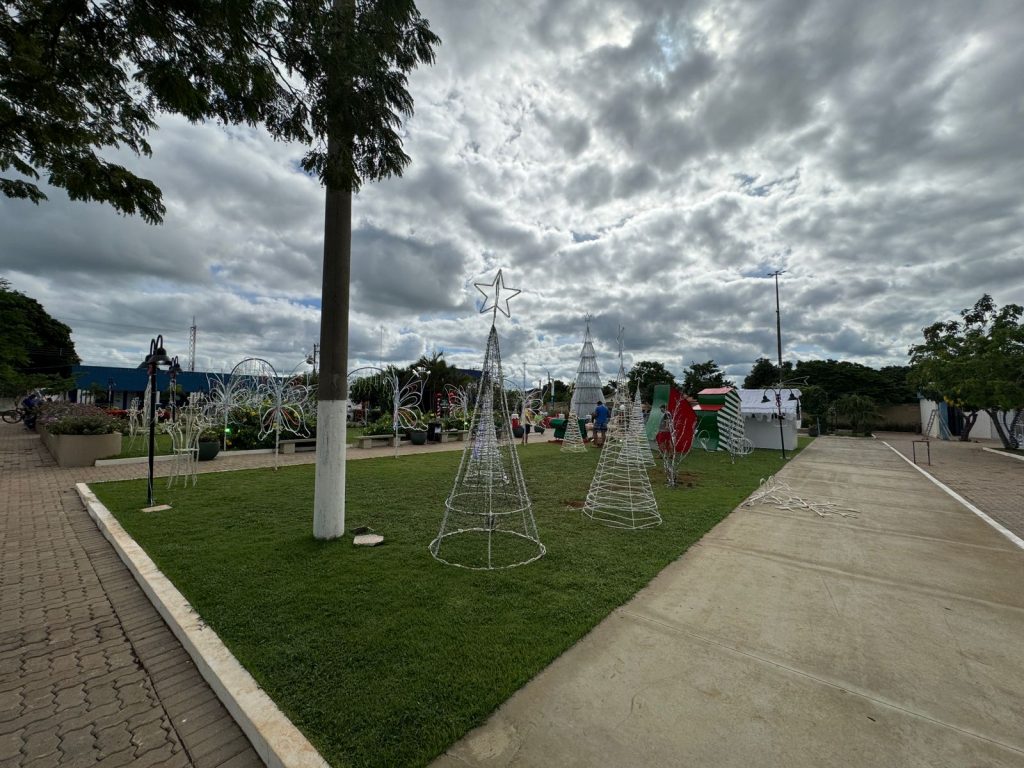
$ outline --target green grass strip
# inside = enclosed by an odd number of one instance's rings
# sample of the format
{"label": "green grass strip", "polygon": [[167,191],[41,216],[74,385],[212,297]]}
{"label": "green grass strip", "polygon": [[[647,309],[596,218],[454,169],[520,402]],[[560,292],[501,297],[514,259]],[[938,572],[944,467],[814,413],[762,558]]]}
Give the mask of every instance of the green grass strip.
{"label": "green grass strip", "polygon": [[778,451],[758,451],[732,465],[727,455],[695,451],[683,462],[683,488],[666,489],[660,468],[650,472],[664,523],[657,528],[632,532],[605,528],[568,506],[584,500],[599,453],[563,454],[554,445],[532,446],[520,454],[546,556],[533,564],[508,571],[476,572],[441,565],[431,558],[426,547],[438,530],[460,456],[459,451],[348,462],[347,528],[368,525],[387,538],[378,548],[353,548],[350,536],[332,543],[312,539],[313,465],[202,475],[195,489],[158,489],[158,501],[172,504],[173,511],[144,514],[145,481],[98,484],[93,489],[274,700],[334,766],[424,766],[472,728],[482,723],[500,704],[635,593],[718,522],[782,464]]}

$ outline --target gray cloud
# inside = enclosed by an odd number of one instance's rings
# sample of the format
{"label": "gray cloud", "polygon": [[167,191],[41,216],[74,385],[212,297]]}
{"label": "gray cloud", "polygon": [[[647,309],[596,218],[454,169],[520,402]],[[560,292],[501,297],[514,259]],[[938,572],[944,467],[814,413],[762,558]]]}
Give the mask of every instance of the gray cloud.
{"label": "gray cloud", "polygon": [[[691,360],[713,359],[739,378],[760,355],[775,356],[774,284],[763,275],[779,267],[785,356],[838,357],[876,365],[900,363],[924,326],[992,293],[998,302],[1024,303],[1021,178],[1024,174],[1024,135],[1019,126],[1024,8],[1009,0],[967,5],[877,0],[688,1],[533,0],[519,5],[423,1],[420,7],[444,41],[435,67],[418,70],[410,80],[417,112],[405,128],[405,148],[414,161],[404,177],[366,186],[354,200],[351,364],[408,361],[437,349],[460,365],[479,365],[489,322],[476,313],[474,283],[503,267],[508,283],[524,289],[498,330],[510,368],[527,361],[529,377],[571,378],[579,358],[584,313],[590,311],[603,375],[614,375],[616,328],[624,325],[627,361],[659,359],[678,375]],[[260,130],[201,126],[166,117],[153,137],[153,159],[117,156],[162,186],[168,209],[166,224],[156,228],[56,193],[40,208],[21,201],[0,200],[0,272],[72,326],[79,351],[89,363],[134,363],[160,331],[179,354],[187,350],[188,326],[196,315],[199,366],[222,369],[246,355],[262,355],[284,369],[298,363],[318,338],[324,192],[295,166],[302,148],[273,142]]]}

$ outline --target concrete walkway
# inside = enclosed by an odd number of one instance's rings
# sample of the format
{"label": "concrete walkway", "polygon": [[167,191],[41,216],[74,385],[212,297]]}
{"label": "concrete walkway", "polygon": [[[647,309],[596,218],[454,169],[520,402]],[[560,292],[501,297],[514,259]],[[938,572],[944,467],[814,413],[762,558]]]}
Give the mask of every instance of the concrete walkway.
{"label": "concrete walkway", "polygon": [[858,518],[826,517],[761,505],[737,511],[496,711],[487,723],[453,746],[436,766],[580,766],[849,767],[1024,766],[1024,553],[876,440],[820,438],[779,475],[804,499],[840,501],[859,510]]}
{"label": "concrete walkway", "polygon": [[[246,768],[263,764],[86,512],[74,490],[74,483],[146,477],[145,463],[78,469],[58,469],[37,435],[18,425],[0,424],[0,766],[23,768],[42,766],[145,766]],[[199,466],[204,473],[271,466],[273,455],[223,456]],[[462,450],[462,443],[399,448],[401,455],[442,450]],[[352,459],[394,455],[394,448],[352,450]],[[314,462],[314,452],[279,457],[281,466]],[[164,478],[170,465],[160,462],[154,472]]]}

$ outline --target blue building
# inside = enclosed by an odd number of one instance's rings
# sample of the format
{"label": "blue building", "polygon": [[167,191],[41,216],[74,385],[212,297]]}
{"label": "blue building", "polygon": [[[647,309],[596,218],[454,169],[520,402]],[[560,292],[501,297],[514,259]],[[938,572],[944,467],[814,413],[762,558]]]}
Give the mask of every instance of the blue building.
{"label": "blue building", "polygon": [[[148,372],[145,366],[133,368],[106,366],[76,365],[72,367],[71,375],[76,381],[77,389],[69,392],[69,399],[78,402],[92,400],[92,392],[101,390],[109,395],[109,401],[112,407],[127,408],[133,398],[144,399],[145,391],[148,386]],[[196,371],[184,371],[176,375],[176,383],[180,389],[179,399],[184,399],[193,392],[208,393],[210,388],[208,378],[219,374]],[[157,370],[157,386],[160,403],[167,401],[167,394],[170,383],[170,374],[165,370]]]}

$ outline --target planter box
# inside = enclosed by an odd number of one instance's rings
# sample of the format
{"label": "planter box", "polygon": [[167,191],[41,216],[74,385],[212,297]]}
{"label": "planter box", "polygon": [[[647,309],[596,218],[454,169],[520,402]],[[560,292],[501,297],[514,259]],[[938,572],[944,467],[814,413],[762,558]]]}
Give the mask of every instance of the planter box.
{"label": "planter box", "polygon": [[43,442],[59,466],[64,467],[76,467],[93,466],[96,460],[118,456],[122,449],[122,433],[116,433],[101,435],[53,435],[42,429],[41,434]]}

